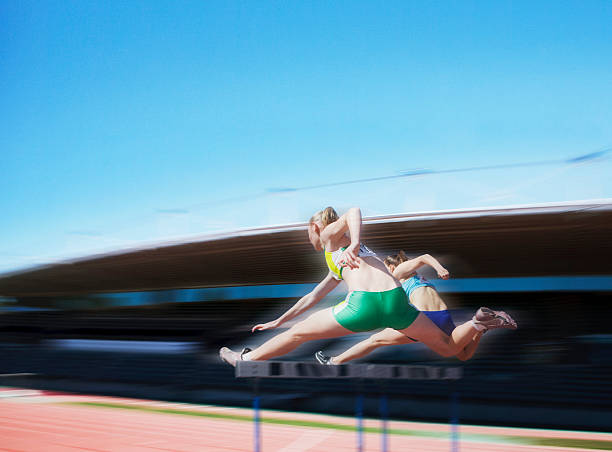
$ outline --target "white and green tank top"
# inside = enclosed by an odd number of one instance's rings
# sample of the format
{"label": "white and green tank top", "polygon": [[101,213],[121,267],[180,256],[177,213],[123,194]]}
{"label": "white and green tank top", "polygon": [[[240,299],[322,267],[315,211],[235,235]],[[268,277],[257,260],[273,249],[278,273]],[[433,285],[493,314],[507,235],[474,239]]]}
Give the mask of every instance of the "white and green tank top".
{"label": "white and green tank top", "polygon": [[[333,277],[338,280],[342,280],[342,272],[343,268],[338,261],[339,261],[340,256],[347,247],[343,247],[339,249],[332,252],[325,250],[324,251],[326,262],[331,272]],[[364,244],[360,244],[358,256],[361,257],[367,257],[376,256],[376,254],[366,246]]]}

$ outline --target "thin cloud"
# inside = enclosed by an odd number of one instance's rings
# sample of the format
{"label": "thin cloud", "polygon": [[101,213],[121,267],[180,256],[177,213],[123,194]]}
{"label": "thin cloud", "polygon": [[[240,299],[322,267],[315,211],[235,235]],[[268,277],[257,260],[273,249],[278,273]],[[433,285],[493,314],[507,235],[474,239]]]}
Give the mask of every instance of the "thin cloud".
{"label": "thin cloud", "polygon": [[188,214],[190,210],[179,208],[175,208],[173,209],[156,209],[157,214],[158,213],[169,214]]}
{"label": "thin cloud", "polygon": [[71,231],[67,231],[66,234],[69,235],[77,236],[90,237],[99,237],[103,235],[102,233],[96,231],[80,230],[73,230]]}

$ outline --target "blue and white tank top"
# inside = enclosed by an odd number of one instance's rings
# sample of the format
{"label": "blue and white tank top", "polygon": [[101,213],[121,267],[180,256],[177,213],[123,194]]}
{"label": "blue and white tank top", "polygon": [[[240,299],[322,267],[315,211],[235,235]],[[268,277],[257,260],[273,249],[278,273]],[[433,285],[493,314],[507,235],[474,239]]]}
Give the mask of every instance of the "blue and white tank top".
{"label": "blue and white tank top", "polygon": [[412,292],[418,288],[423,287],[435,287],[428,280],[421,276],[417,274],[414,275],[402,283],[402,286],[408,296],[410,296]]}

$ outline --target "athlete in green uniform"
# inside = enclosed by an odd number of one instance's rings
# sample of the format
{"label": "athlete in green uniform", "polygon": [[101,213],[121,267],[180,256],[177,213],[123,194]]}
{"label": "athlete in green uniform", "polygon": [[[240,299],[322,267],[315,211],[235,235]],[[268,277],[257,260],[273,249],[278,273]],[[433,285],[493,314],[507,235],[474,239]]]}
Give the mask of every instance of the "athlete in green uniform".
{"label": "athlete in green uniform", "polygon": [[355,207],[339,217],[333,208],[329,207],[313,215],[309,223],[308,230],[309,239],[314,248],[324,253],[330,271],[323,281],[276,320],[254,326],[252,332],[275,328],[303,313],[321,300],[343,280],[347,283],[349,293],[345,301],[334,307],[321,310],[269,340],[254,350],[245,349],[241,354],[224,347],[220,350],[221,359],[234,366],[237,360],[266,360],[289,353],[306,341],[344,336],[356,332],[389,327],[425,344],[442,356],[454,356],[471,341],[476,332],[507,325],[509,316],[501,317],[488,311],[479,310],[472,320],[457,327],[450,336],[437,327],[430,319],[411,305],[399,281],[388,271],[383,262],[360,242],[361,224],[361,211]]}

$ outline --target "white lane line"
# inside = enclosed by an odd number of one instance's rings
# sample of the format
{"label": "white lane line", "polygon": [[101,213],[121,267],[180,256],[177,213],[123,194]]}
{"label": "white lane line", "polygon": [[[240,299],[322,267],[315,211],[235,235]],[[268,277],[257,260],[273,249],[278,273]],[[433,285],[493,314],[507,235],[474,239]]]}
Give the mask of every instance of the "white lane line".
{"label": "white lane line", "polygon": [[43,394],[39,391],[33,390],[0,390],[0,398],[7,398],[24,397],[28,397],[39,396]]}
{"label": "white lane line", "polygon": [[278,452],[304,452],[325,441],[328,437],[332,436],[336,431],[332,430],[316,429],[318,430],[309,430],[301,435],[294,441],[283,448],[278,450]]}

